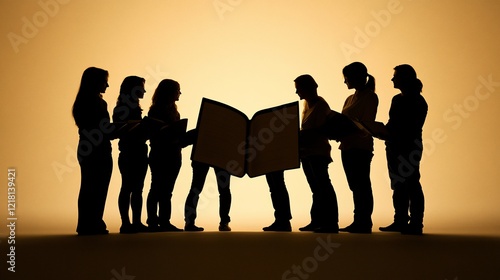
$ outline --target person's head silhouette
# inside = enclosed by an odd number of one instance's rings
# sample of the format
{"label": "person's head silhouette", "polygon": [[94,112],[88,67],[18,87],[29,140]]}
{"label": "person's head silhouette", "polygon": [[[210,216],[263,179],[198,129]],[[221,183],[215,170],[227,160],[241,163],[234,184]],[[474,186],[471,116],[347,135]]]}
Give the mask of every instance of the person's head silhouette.
{"label": "person's head silhouette", "polygon": [[102,93],[105,93],[108,86],[108,77],[109,75],[107,71],[96,67],[89,67],[83,72],[79,89],[73,106],[72,113],[77,125],[84,119],[91,117],[92,111],[90,110],[96,107],[94,106],[102,106],[99,102],[104,102],[102,98]]}
{"label": "person's head silhouette", "polygon": [[130,99],[136,101],[143,98],[146,91],[144,87],[145,81],[145,79],[141,77],[135,76],[127,76],[123,81],[120,87],[120,96],[123,100],[125,98]]}
{"label": "person's head silhouette", "polygon": [[113,112],[113,119],[118,122],[128,120],[137,120],[141,118],[142,109],[138,100],[143,98],[146,91],[144,87],[145,79],[141,77],[135,76],[127,76],[123,81],[120,87],[120,93],[117,99],[116,107]]}
{"label": "person's head silhouette", "polygon": [[394,88],[400,89],[403,94],[418,94],[422,91],[423,85],[421,81],[417,78],[417,74],[413,67],[407,64],[403,64],[395,67],[394,75],[391,80],[394,84]]}
{"label": "person's head silhouette", "polygon": [[317,97],[317,91],[318,85],[312,76],[308,74],[305,74],[298,77],[294,80],[295,84],[296,92],[301,100],[304,99],[308,101]]}
{"label": "person's head silhouette", "polygon": [[82,76],[81,82],[78,94],[78,96],[83,97],[88,97],[103,94],[106,90],[108,86],[109,88],[108,81],[108,77],[109,75],[107,71],[99,68],[93,67],[88,67],[84,72]]}
{"label": "person's head silhouette", "polygon": [[369,74],[367,68],[363,63],[359,62],[354,62],[344,67],[342,71],[344,76],[344,83],[347,85],[348,89],[353,89],[360,90],[366,88],[368,88],[374,91],[375,89],[375,80],[373,76]]}
{"label": "person's head silhouette", "polygon": [[178,101],[181,94],[180,88],[180,84],[176,81],[169,79],[163,79],[160,83],[154,93],[152,99],[152,105],[163,107],[167,107],[175,104],[175,101]]}

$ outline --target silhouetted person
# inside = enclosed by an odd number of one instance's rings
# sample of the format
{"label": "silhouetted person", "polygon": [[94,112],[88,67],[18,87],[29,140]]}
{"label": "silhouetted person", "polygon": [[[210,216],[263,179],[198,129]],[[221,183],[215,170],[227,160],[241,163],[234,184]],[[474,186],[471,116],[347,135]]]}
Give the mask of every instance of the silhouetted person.
{"label": "silhouetted person", "polygon": [[[114,123],[123,125],[124,132],[120,133],[118,165],[121,173],[122,183],[118,199],[118,203],[122,224],[120,228],[120,233],[126,233],[145,232],[149,229],[141,223],[141,217],[143,202],[142,191],[143,193],[144,181],[148,167],[148,148],[146,144],[146,135],[141,127],[140,123],[142,119],[142,110],[138,100],[143,98],[145,91],[144,87],[145,79],[137,76],[128,76],[123,81],[120,88],[120,94],[118,98],[116,106],[113,111],[113,119]],[[132,223],[129,217],[129,211],[130,207],[132,211]]]}
{"label": "silhouetted person", "polygon": [[285,184],[284,175],[284,171],[276,171],[271,173],[266,174],[266,180],[268,184],[270,191],[272,204],[275,211],[274,212],[275,221],[269,226],[263,228],[263,231],[280,231],[288,232],[292,231],[291,225],[290,221],[292,217],[291,213],[289,195]]}
{"label": "silhouetted person", "polygon": [[[342,138],[340,147],[343,166],[349,187],[353,194],[354,210],[354,221],[348,226],[338,230],[353,233],[371,233],[372,227],[373,197],[370,176],[370,167],[373,156],[373,137],[369,134],[361,130]],[[353,120],[366,121],[375,121],[378,104],[378,98],[375,92],[375,81],[373,76],[369,75],[366,66],[359,62],[354,62],[343,68],[344,81],[349,89],[355,89],[355,93],[349,96],[346,100],[341,113]]]}
{"label": "silhouetted person", "polygon": [[317,84],[313,78],[309,75],[303,75],[298,77],[294,80],[297,93],[301,99],[305,99],[300,136],[300,156],[304,173],[312,192],[311,223],[299,229],[301,231],[308,231],[338,233],[338,208],[336,195],[328,174],[328,166],[332,161],[330,154],[331,150],[328,138],[320,130],[325,123],[327,117],[331,110],[329,106],[325,100],[317,94]]}
{"label": "silhouetted person", "polygon": [[81,82],[72,111],[75,122],[78,127],[79,136],[78,151],[78,161],[80,165],[81,173],[81,183],[78,201],[78,220],[77,231],[79,235],[107,234],[106,224],[103,220],[103,214],[113,166],[110,141],[112,137],[110,133],[114,130],[110,125],[110,118],[107,108],[107,103],[103,100],[102,95],[108,86],[108,72],[102,69],[91,67],[85,70],[82,76]]}
{"label": "silhouetted person", "polygon": [[[161,131],[152,135],[150,139],[150,146],[149,163],[151,170],[151,187],[147,199],[147,223],[151,231],[183,231],[170,223],[171,213],[171,200],[173,189],[181,167],[182,158],[181,153],[181,144],[176,135],[170,135]],[[181,94],[179,83],[173,80],[167,79],[163,79],[160,83],[154,93],[151,106],[148,113],[148,117],[153,120],[159,122],[161,126],[168,126],[180,120],[180,115],[174,102],[178,101]]]}
{"label": "silhouetted person", "polygon": [[389,120],[386,126],[387,130],[386,141],[386,153],[390,179],[393,192],[393,203],[395,211],[394,222],[386,227],[380,227],[380,231],[396,231],[405,234],[422,234],[424,209],[424,197],[420,180],[420,163],[423,151],[422,138],[422,130],[427,114],[428,106],[421,93],[423,86],[414,69],[409,65],[399,65],[394,68],[395,72],[392,80],[395,88],[400,89],[401,93],[393,97],[389,113]]}
{"label": "silhouetted person", "polygon": [[[202,192],[210,166],[204,163],[192,161],[192,169],[193,175],[190,190],[185,203],[185,224],[184,231],[202,231],[205,229],[194,224],[197,217],[197,209],[200,193]],[[232,231],[229,226],[230,218],[229,214],[230,210],[232,197],[230,190],[230,175],[226,170],[216,167],[214,167],[217,183],[219,195],[219,214],[220,218],[219,231]]]}

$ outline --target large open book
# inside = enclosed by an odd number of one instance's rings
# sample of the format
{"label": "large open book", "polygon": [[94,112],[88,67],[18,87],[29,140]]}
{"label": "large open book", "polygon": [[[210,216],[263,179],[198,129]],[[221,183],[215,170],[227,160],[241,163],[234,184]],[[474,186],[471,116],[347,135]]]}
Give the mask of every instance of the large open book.
{"label": "large open book", "polygon": [[203,98],[197,124],[197,138],[192,151],[191,159],[227,170],[229,173],[238,177],[243,177],[246,173],[250,178],[276,171],[298,168],[300,166],[298,141],[299,129],[299,114],[298,101],[258,111],[250,119],[242,112],[230,106],[207,98]]}

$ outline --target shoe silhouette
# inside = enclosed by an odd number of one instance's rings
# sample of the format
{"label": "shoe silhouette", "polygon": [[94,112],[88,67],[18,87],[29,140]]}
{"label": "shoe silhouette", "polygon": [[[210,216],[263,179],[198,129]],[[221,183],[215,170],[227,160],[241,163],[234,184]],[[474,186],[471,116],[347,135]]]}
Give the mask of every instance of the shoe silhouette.
{"label": "shoe silhouette", "polygon": [[275,221],[274,223],[269,226],[263,228],[263,231],[269,231],[286,232],[291,232],[292,230],[291,225],[289,221]]}
{"label": "shoe silhouette", "polygon": [[199,227],[193,224],[186,224],[184,228],[184,231],[197,232],[204,231],[204,228],[203,227]]}
{"label": "shoe silhouette", "polygon": [[309,224],[303,227],[299,228],[299,231],[313,231],[318,228],[318,226],[312,223]]}
{"label": "shoe silhouette", "polygon": [[219,231],[231,231],[231,229],[227,223],[221,223],[219,226]]}
{"label": "shoe silhouette", "polygon": [[401,225],[397,223],[392,223],[391,225],[384,227],[379,227],[379,230],[385,232],[401,232],[403,225]]}

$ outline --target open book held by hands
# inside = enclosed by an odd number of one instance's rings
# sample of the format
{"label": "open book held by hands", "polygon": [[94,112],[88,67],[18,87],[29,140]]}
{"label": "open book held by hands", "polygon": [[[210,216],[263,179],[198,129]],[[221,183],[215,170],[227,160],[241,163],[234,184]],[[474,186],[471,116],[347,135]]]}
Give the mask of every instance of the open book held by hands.
{"label": "open book held by hands", "polygon": [[197,137],[193,147],[191,160],[201,162],[227,170],[231,174],[238,177],[243,177],[246,173],[251,178],[272,172],[296,168],[300,167],[298,142],[299,128],[299,116],[298,101],[258,111],[250,119],[242,112],[228,105],[207,98],[203,98],[199,114],[197,126]]}

